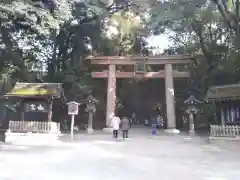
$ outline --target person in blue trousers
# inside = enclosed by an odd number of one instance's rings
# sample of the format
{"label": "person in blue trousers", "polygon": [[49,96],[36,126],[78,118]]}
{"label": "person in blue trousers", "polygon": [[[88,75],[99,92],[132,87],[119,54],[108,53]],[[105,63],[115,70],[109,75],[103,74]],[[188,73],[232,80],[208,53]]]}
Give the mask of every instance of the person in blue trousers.
{"label": "person in blue trousers", "polygon": [[151,121],[152,131],[152,135],[156,135],[157,127],[157,122],[155,117],[152,117]]}

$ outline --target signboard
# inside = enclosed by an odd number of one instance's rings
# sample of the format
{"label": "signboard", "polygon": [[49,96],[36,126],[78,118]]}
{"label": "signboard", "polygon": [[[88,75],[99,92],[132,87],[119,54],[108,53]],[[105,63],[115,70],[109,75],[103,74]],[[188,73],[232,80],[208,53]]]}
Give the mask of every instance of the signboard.
{"label": "signboard", "polygon": [[135,73],[145,73],[145,61],[143,60],[136,60],[135,67]]}
{"label": "signboard", "polygon": [[76,114],[77,116],[78,112],[78,106],[81,104],[74,101],[72,101],[67,103],[68,107],[68,114],[71,115],[71,136],[73,139],[74,129],[74,118]]}
{"label": "signboard", "polygon": [[29,102],[24,104],[24,108],[25,112],[44,112],[48,111],[48,106],[45,102],[35,101],[37,102],[31,101],[33,102]]}
{"label": "signboard", "polygon": [[79,103],[72,101],[68,103],[67,102],[68,108],[68,114],[71,115],[77,115],[78,113],[78,109]]}

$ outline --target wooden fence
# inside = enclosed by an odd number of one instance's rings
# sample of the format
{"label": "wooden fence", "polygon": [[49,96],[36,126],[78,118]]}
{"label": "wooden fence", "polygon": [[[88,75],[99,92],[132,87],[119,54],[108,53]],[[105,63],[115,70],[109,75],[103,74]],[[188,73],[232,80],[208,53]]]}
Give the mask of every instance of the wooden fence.
{"label": "wooden fence", "polygon": [[210,125],[210,136],[213,137],[233,137],[235,138],[240,135],[240,126],[236,125]]}
{"label": "wooden fence", "polygon": [[12,132],[30,132],[47,133],[60,133],[60,123],[53,122],[49,122],[33,121],[9,121],[9,130]]}

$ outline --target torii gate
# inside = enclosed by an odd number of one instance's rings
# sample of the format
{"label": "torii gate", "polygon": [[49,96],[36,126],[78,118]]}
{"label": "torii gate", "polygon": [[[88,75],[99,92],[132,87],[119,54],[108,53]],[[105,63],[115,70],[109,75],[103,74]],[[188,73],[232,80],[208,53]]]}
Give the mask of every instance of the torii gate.
{"label": "torii gate", "polygon": [[[191,75],[188,71],[182,72],[183,71],[173,70],[172,64],[190,64],[192,56],[187,55],[164,55],[160,56],[150,56],[146,57],[142,56],[101,56],[91,57],[91,64],[98,65],[108,65],[108,71],[96,72],[92,72],[92,78],[108,78],[107,96],[106,119],[106,126],[109,127],[110,125],[111,119],[115,112],[116,90],[116,79],[119,78],[161,78],[165,78],[166,105],[167,113],[167,128],[171,130],[176,129],[175,105],[174,92],[174,78],[187,78]],[[145,65],[163,65],[165,66],[164,70],[160,70],[157,72],[146,72]],[[116,65],[127,66],[131,66],[135,67],[135,71],[129,72],[124,72],[116,70]]]}

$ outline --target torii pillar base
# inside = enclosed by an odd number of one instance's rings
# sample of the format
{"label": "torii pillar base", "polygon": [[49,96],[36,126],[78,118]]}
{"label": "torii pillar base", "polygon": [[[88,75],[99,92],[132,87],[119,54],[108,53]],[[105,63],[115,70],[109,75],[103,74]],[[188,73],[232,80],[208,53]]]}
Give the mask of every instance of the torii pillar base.
{"label": "torii pillar base", "polygon": [[176,129],[165,129],[164,132],[170,134],[179,134],[180,132],[180,130]]}
{"label": "torii pillar base", "polygon": [[114,130],[110,127],[105,127],[107,128],[103,128],[102,131],[108,133],[112,133],[113,131]]}

